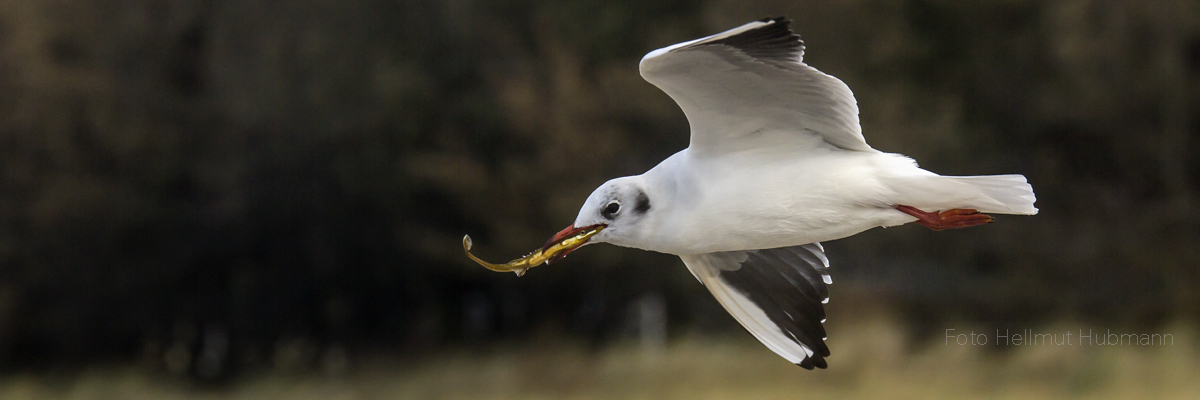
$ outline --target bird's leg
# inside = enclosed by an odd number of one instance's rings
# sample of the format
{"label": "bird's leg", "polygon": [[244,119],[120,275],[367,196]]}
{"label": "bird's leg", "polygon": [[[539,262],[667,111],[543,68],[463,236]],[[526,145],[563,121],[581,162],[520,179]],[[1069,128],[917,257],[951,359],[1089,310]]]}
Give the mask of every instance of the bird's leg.
{"label": "bird's leg", "polygon": [[902,205],[896,205],[896,209],[917,218],[916,223],[936,231],[957,228],[962,228],[994,222],[994,220],[991,216],[979,213],[976,209],[955,209],[939,212],[926,212],[910,206]]}

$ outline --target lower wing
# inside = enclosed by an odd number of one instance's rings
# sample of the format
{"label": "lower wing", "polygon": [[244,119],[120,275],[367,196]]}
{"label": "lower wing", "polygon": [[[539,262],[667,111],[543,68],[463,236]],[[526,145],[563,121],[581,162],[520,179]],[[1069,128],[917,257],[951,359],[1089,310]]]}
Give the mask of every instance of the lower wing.
{"label": "lower wing", "polygon": [[789,361],[808,369],[828,367],[824,358],[831,354],[825,343],[826,333],[822,325],[825,320],[823,305],[829,300],[826,285],[832,282],[827,272],[829,264],[820,243],[772,249],[723,252],[681,256],[686,266],[710,291],[729,313],[763,344]]}

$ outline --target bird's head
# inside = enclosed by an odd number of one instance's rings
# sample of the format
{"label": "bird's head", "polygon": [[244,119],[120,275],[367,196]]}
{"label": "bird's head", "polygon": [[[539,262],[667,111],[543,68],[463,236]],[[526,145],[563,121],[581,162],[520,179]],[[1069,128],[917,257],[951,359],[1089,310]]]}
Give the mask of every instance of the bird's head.
{"label": "bird's head", "polygon": [[610,243],[618,245],[633,247],[635,235],[641,233],[642,222],[647,218],[652,208],[652,201],[643,184],[640,175],[613,179],[598,187],[586,200],[573,224],[552,237],[542,249],[547,250],[553,246],[578,235],[600,230],[588,239],[556,254],[550,260],[551,262],[559,260],[575,249],[589,243]]}
{"label": "bird's head", "polygon": [[545,263],[550,263],[561,259],[576,249],[590,243],[604,242],[629,247],[638,247],[639,239],[646,234],[645,221],[650,214],[651,204],[650,196],[645,190],[640,176],[613,179],[596,189],[588,198],[574,224],[560,231],[548,240],[543,247],[532,252],[527,255],[504,264],[495,264],[487,262],[471,254],[472,241],[468,235],[463,237],[463,248],[469,258],[488,269],[500,272],[514,272],[521,276],[529,269]]}

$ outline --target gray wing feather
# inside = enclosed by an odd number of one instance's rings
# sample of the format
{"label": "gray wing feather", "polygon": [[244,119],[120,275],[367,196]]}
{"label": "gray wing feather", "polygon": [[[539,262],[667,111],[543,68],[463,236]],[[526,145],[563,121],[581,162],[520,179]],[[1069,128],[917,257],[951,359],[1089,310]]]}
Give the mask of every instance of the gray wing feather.
{"label": "gray wing feather", "polygon": [[[802,136],[817,138],[842,149],[874,152],[862,136],[856,102],[850,89],[841,81],[803,63],[803,42],[788,27],[790,20],[776,18],[751,23],[719,34],[657,50],[646,55],[639,66],[643,78],[666,92],[683,110],[692,128],[691,148],[697,151],[724,151],[777,145],[781,142],[804,143]],[[769,135],[773,140],[756,140],[761,132],[787,132],[785,139]]]}

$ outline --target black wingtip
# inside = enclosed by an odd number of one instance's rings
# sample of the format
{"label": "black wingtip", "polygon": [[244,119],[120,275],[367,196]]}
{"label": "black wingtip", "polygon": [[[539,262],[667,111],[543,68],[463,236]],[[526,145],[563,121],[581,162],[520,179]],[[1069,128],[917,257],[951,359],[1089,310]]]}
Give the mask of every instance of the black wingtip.
{"label": "black wingtip", "polygon": [[824,358],[814,357],[811,356],[806,358],[801,362],[796,364],[797,365],[808,370],[814,370],[814,368],[827,369],[828,366],[826,361]]}
{"label": "black wingtip", "polygon": [[703,44],[719,44],[731,46],[739,49],[753,57],[766,60],[795,61],[803,57],[804,46],[800,36],[790,29],[791,20],[785,17],[765,18],[757,21],[771,24],[740,33],[735,35]]}

